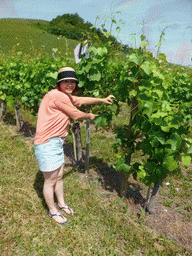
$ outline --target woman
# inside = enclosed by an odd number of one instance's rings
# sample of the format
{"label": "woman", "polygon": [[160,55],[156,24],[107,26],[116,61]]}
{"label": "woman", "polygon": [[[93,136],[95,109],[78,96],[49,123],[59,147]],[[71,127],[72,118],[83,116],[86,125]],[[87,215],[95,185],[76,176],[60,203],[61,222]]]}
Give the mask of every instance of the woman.
{"label": "woman", "polygon": [[[94,120],[96,114],[82,112],[76,108],[82,105],[97,104],[99,103],[112,104],[112,98],[115,97],[111,95],[105,98],[79,97],[70,95],[78,91],[78,81],[75,76],[75,70],[69,67],[63,67],[58,72],[58,80],[55,88],[47,93],[42,100],[39,108],[36,131],[36,135],[34,139],[34,145],[35,153],[40,169],[43,173],[44,179],[43,195],[47,204],[49,210],[47,214],[58,223],[61,224],[67,223],[67,218],[62,215],[58,210],[58,208],[69,214],[73,214],[74,212],[72,208],[70,208],[65,204],[63,192],[63,183],[62,179],[63,175],[64,159],[63,145],[64,139],[68,134],[70,122],[70,117],[74,120]],[[54,203],[54,192],[58,202],[57,208]]]}

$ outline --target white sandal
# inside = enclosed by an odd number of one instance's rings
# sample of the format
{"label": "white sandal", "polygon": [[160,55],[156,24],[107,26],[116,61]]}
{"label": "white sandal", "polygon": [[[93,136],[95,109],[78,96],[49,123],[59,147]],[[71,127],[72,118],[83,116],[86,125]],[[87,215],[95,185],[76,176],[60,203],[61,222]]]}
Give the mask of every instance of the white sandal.
{"label": "white sandal", "polygon": [[[71,207],[70,209],[68,205],[63,206],[65,207],[60,207],[58,204],[58,208],[64,210],[67,214],[72,214],[73,216],[74,213],[74,211]],[[66,210],[70,211],[70,213],[67,212]]]}
{"label": "white sandal", "polygon": [[[49,210],[48,212],[47,212],[50,217],[54,219],[53,217],[58,216],[62,217],[63,219],[65,218],[61,215],[62,214],[58,212],[55,214],[51,214]],[[67,219],[66,221],[61,223],[62,222],[58,222],[55,220],[58,224],[62,225],[67,223],[68,221]]]}

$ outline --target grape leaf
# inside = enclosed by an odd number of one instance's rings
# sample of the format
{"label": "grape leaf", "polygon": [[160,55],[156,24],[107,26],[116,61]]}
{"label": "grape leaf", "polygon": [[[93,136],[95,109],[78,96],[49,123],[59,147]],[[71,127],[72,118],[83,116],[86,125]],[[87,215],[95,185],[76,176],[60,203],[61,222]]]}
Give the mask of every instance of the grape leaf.
{"label": "grape leaf", "polygon": [[181,159],[183,164],[187,169],[191,163],[191,156],[187,155],[183,155]]}
{"label": "grape leaf", "polygon": [[148,76],[149,75],[152,73],[152,71],[156,69],[156,65],[155,64],[148,61],[146,61],[140,66]]}
{"label": "grape leaf", "polygon": [[174,158],[173,156],[166,156],[164,159],[163,164],[162,165],[171,172],[175,170],[178,166],[177,162]]}
{"label": "grape leaf", "polygon": [[99,115],[101,116],[96,116],[94,120],[94,122],[97,128],[98,127],[105,126],[107,123],[107,118],[105,116]]}
{"label": "grape leaf", "polygon": [[99,81],[101,78],[101,72],[100,74],[99,70],[95,69],[91,69],[89,75],[89,80],[92,81]]}
{"label": "grape leaf", "polygon": [[187,152],[188,154],[192,154],[192,145],[191,145],[188,150]]}

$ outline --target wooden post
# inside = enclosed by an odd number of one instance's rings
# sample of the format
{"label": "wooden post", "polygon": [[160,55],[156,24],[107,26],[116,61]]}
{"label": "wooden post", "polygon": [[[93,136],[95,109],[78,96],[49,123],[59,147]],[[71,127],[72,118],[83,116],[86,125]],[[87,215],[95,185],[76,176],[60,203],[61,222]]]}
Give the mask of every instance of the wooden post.
{"label": "wooden post", "polygon": [[145,203],[144,204],[144,210],[146,210],[148,201],[149,199],[151,187],[151,183],[148,187],[148,189]]}
{"label": "wooden post", "polygon": [[0,119],[3,119],[4,116],[6,111],[6,106],[5,101],[4,101],[0,99]]}
{"label": "wooden post", "polygon": [[90,137],[90,120],[86,120],[86,164],[85,166],[86,172],[89,172],[89,151]]}
{"label": "wooden post", "polygon": [[153,189],[149,204],[148,205],[146,209],[146,211],[150,213],[150,214],[153,213],[153,209],[155,202],[156,196],[160,186],[162,184],[163,180],[164,179],[160,179],[159,182],[155,183]]}
{"label": "wooden post", "polygon": [[76,146],[76,140],[75,135],[72,129],[73,142],[73,146],[74,154],[75,161],[77,161],[77,157]]}
{"label": "wooden post", "polygon": [[[135,119],[134,112],[138,111],[138,105],[137,98],[135,97],[132,102],[130,107],[131,109],[130,117],[129,126],[128,125],[129,132],[128,136],[129,138],[133,136],[133,131],[132,133],[131,129],[135,122]],[[122,197],[126,198],[126,195],[128,183],[128,179],[127,175],[123,172],[121,174],[121,191],[120,193]],[[125,156],[126,162],[126,164],[129,164],[130,166],[131,162],[132,152]],[[132,141],[129,146],[132,147],[133,143]]]}
{"label": "wooden post", "polygon": [[24,124],[21,113],[21,111],[18,104],[15,104],[15,108],[16,122],[16,126],[17,126],[19,130],[21,130]]}
{"label": "wooden post", "polygon": [[76,160],[78,165],[80,165],[82,161],[82,155],[81,138],[81,134],[80,125],[77,121],[76,123],[74,123],[72,127],[73,137],[74,152],[75,160]]}

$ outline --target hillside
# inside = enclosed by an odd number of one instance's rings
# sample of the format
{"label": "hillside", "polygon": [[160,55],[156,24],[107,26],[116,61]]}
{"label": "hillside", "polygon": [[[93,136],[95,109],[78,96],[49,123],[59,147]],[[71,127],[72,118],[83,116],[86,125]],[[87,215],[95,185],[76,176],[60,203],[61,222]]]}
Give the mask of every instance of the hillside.
{"label": "hillside", "polygon": [[66,56],[66,49],[69,56],[73,56],[73,50],[78,42],[74,40],[64,38],[64,37],[60,38],[56,35],[52,35],[45,31],[37,28],[35,26],[31,26],[32,23],[37,22],[41,24],[47,24],[48,21],[39,20],[21,19],[0,19],[0,28],[1,26],[0,35],[0,51],[2,55],[7,56],[12,56],[16,53],[21,51],[24,55],[39,55],[39,54],[43,57],[51,56],[53,48],[58,48],[58,53],[60,52],[59,56]]}

